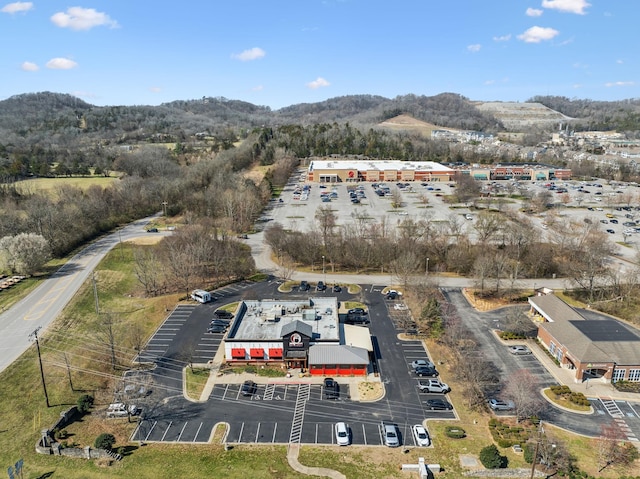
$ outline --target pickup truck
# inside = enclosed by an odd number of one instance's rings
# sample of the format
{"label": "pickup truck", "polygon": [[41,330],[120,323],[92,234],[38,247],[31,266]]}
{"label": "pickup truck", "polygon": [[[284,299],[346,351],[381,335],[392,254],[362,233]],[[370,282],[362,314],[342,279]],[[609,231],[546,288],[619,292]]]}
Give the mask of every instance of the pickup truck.
{"label": "pickup truck", "polygon": [[418,381],[418,387],[421,393],[441,393],[443,394],[448,392],[452,389],[446,384],[437,379],[429,379],[427,380],[422,380]]}

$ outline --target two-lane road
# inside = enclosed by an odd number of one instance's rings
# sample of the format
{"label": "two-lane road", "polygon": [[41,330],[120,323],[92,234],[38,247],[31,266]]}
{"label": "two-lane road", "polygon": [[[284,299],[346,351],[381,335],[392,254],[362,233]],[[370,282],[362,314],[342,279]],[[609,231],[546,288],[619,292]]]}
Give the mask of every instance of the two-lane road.
{"label": "two-lane road", "polygon": [[25,298],[0,315],[0,372],[4,370],[31,346],[30,334],[40,327],[44,331],[63,309],[86,280],[94,269],[108,252],[121,241],[125,241],[142,235],[151,234],[145,232],[145,226],[159,214],[138,220],[117,231],[94,242],[85,247],[49,278],[45,280]]}

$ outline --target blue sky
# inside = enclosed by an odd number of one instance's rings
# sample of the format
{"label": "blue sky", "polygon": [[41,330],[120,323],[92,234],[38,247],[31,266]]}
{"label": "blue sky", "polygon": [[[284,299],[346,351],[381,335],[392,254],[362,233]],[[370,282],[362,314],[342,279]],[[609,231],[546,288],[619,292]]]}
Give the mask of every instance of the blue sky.
{"label": "blue sky", "polygon": [[164,102],[219,96],[277,108],[351,94],[374,94],[390,98],[410,93],[430,96],[445,92],[459,93],[475,101],[524,101],[535,95],[556,95],[597,100],[614,100],[640,97],[640,30],[636,25],[640,12],[638,0],[315,0],[184,0],[180,2],[137,0],[24,1],[5,3],[0,0],[0,100],[21,93],[48,91],[73,94],[94,105],[157,105]]}

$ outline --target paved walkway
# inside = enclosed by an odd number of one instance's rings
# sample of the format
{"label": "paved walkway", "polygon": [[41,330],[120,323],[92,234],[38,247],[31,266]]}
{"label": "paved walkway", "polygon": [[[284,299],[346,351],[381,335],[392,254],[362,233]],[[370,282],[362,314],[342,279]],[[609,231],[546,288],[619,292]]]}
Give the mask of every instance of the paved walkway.
{"label": "paved walkway", "polygon": [[301,473],[308,475],[326,477],[338,479],[346,479],[345,475],[337,471],[325,468],[304,466],[298,460],[300,448],[300,444],[289,444],[287,454],[287,458],[290,466],[295,470]]}

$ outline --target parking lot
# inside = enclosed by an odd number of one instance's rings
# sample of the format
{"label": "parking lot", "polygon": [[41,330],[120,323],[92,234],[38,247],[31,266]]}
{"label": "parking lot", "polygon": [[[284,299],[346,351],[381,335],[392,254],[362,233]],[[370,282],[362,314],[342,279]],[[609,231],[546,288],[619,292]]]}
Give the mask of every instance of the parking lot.
{"label": "parking lot", "polygon": [[[376,352],[375,368],[385,389],[384,398],[373,402],[362,402],[352,399],[354,383],[345,379],[335,378],[341,385],[338,399],[326,399],[321,382],[310,383],[304,379],[286,382],[279,378],[262,380],[253,394],[245,397],[241,392],[242,380],[230,381],[219,377],[207,400],[199,403],[188,401],[182,396],[182,376],[185,363],[179,359],[179,352],[191,343],[199,346],[206,344],[200,353],[205,360],[220,346],[223,335],[212,335],[205,332],[207,324],[216,308],[244,297],[289,297],[306,293],[294,292],[284,295],[277,291],[278,282],[239,285],[219,294],[224,297],[212,304],[181,306],[170,313],[149,346],[148,351],[154,348],[154,369],[136,380],[129,379],[135,386],[144,385],[146,395],[135,399],[144,410],[131,440],[146,442],[208,442],[217,423],[229,424],[226,443],[270,443],[337,444],[333,428],[336,422],[344,422],[349,426],[352,445],[384,445],[379,425],[384,421],[396,424],[402,446],[416,445],[410,427],[430,419],[457,419],[455,410],[430,410],[425,401],[432,399],[447,399],[447,394],[420,393],[417,382],[426,379],[415,375],[410,364],[415,360],[428,359],[438,364],[437,358],[428,358],[421,340],[400,341],[397,335],[407,327],[406,320],[391,319],[400,311],[395,307],[402,300],[389,300],[382,294],[383,286],[365,286],[356,299],[368,305],[370,321],[368,325]],[[514,355],[490,333],[501,316],[501,312],[479,313],[469,307],[458,289],[444,292],[478,339],[483,355],[497,366],[504,381],[515,371],[526,368],[544,387],[558,382],[534,354]],[[630,440],[640,437],[640,405],[634,403],[591,398],[595,413],[587,418],[549,407],[544,413],[544,419],[572,431],[584,434],[597,434],[601,424],[608,424],[612,419],[621,422],[620,426]],[[343,301],[352,296],[344,291],[338,294]],[[510,415],[509,411],[497,411],[495,415]],[[211,342],[203,343],[206,337],[212,337]]]}
{"label": "parking lot", "polygon": [[[254,284],[246,283],[214,292],[215,302],[202,305],[181,305],[171,312],[141,354],[141,359],[154,362],[152,396],[141,401],[144,411],[132,440],[148,442],[154,441],[207,442],[215,425],[220,422],[229,424],[227,443],[284,443],[335,444],[333,425],[343,420],[350,426],[352,444],[383,445],[380,425],[383,420],[397,425],[402,444],[415,445],[410,427],[429,418],[455,419],[455,410],[429,410],[424,403],[428,398],[445,397],[441,394],[421,394],[417,387],[418,378],[409,365],[415,359],[425,359],[427,355],[420,341],[398,341],[397,336],[408,324],[391,320],[390,314],[399,313],[393,306],[402,302],[385,299],[381,287],[365,287],[358,298],[367,304],[371,321],[369,327],[377,348],[376,368],[381,370],[381,379],[385,386],[385,397],[375,402],[353,401],[351,391],[352,383],[336,378],[341,385],[339,399],[326,399],[322,384],[285,383],[277,378],[257,385],[256,391],[250,396],[241,395],[241,383],[224,381],[224,377],[219,379],[206,402],[198,403],[188,402],[181,395],[184,350],[192,351],[194,361],[205,363],[213,358],[223,339],[223,334],[206,333],[206,327],[216,308],[244,297],[286,297],[309,294],[295,291],[287,295],[278,292],[276,282]],[[337,295],[344,301],[352,296],[344,291]],[[408,315],[408,310],[401,309],[401,313]],[[335,294],[329,292],[311,294]]]}
{"label": "parking lot", "polygon": [[[336,216],[336,225],[349,225],[361,222],[385,223],[393,226],[406,219],[425,220],[435,223],[445,223],[456,217],[462,229],[473,241],[477,234],[474,228],[474,222],[479,212],[470,207],[445,203],[442,198],[455,192],[454,182],[405,182],[401,189],[396,181],[384,183],[391,192],[397,191],[402,205],[393,207],[393,195],[379,196],[370,182],[324,184],[304,183],[299,181],[299,176],[294,174],[280,196],[281,201],[273,201],[261,219],[265,227],[271,220],[282,224],[285,229],[308,231],[314,227],[316,210],[320,207],[329,207]],[[640,211],[628,205],[638,203],[640,188],[634,185],[610,184],[603,182],[583,182],[572,180],[549,182],[513,181],[480,182],[485,191],[481,204],[497,208],[517,214],[524,220],[530,221],[542,238],[552,239],[557,231],[566,231],[570,224],[582,224],[586,221],[590,222],[610,240],[616,255],[622,260],[633,257],[634,245],[640,244]],[[555,207],[538,214],[519,213],[525,204],[524,200],[505,197],[510,195],[535,196],[545,192]],[[358,203],[352,203],[349,191],[360,187],[364,196],[358,196]],[[303,184],[309,188],[306,194],[297,195],[295,190]],[[618,260],[617,268],[623,271],[627,268],[626,262]],[[619,242],[625,242],[632,247],[620,246]],[[635,227],[631,224],[639,221]],[[608,219],[607,214],[614,216]]]}

